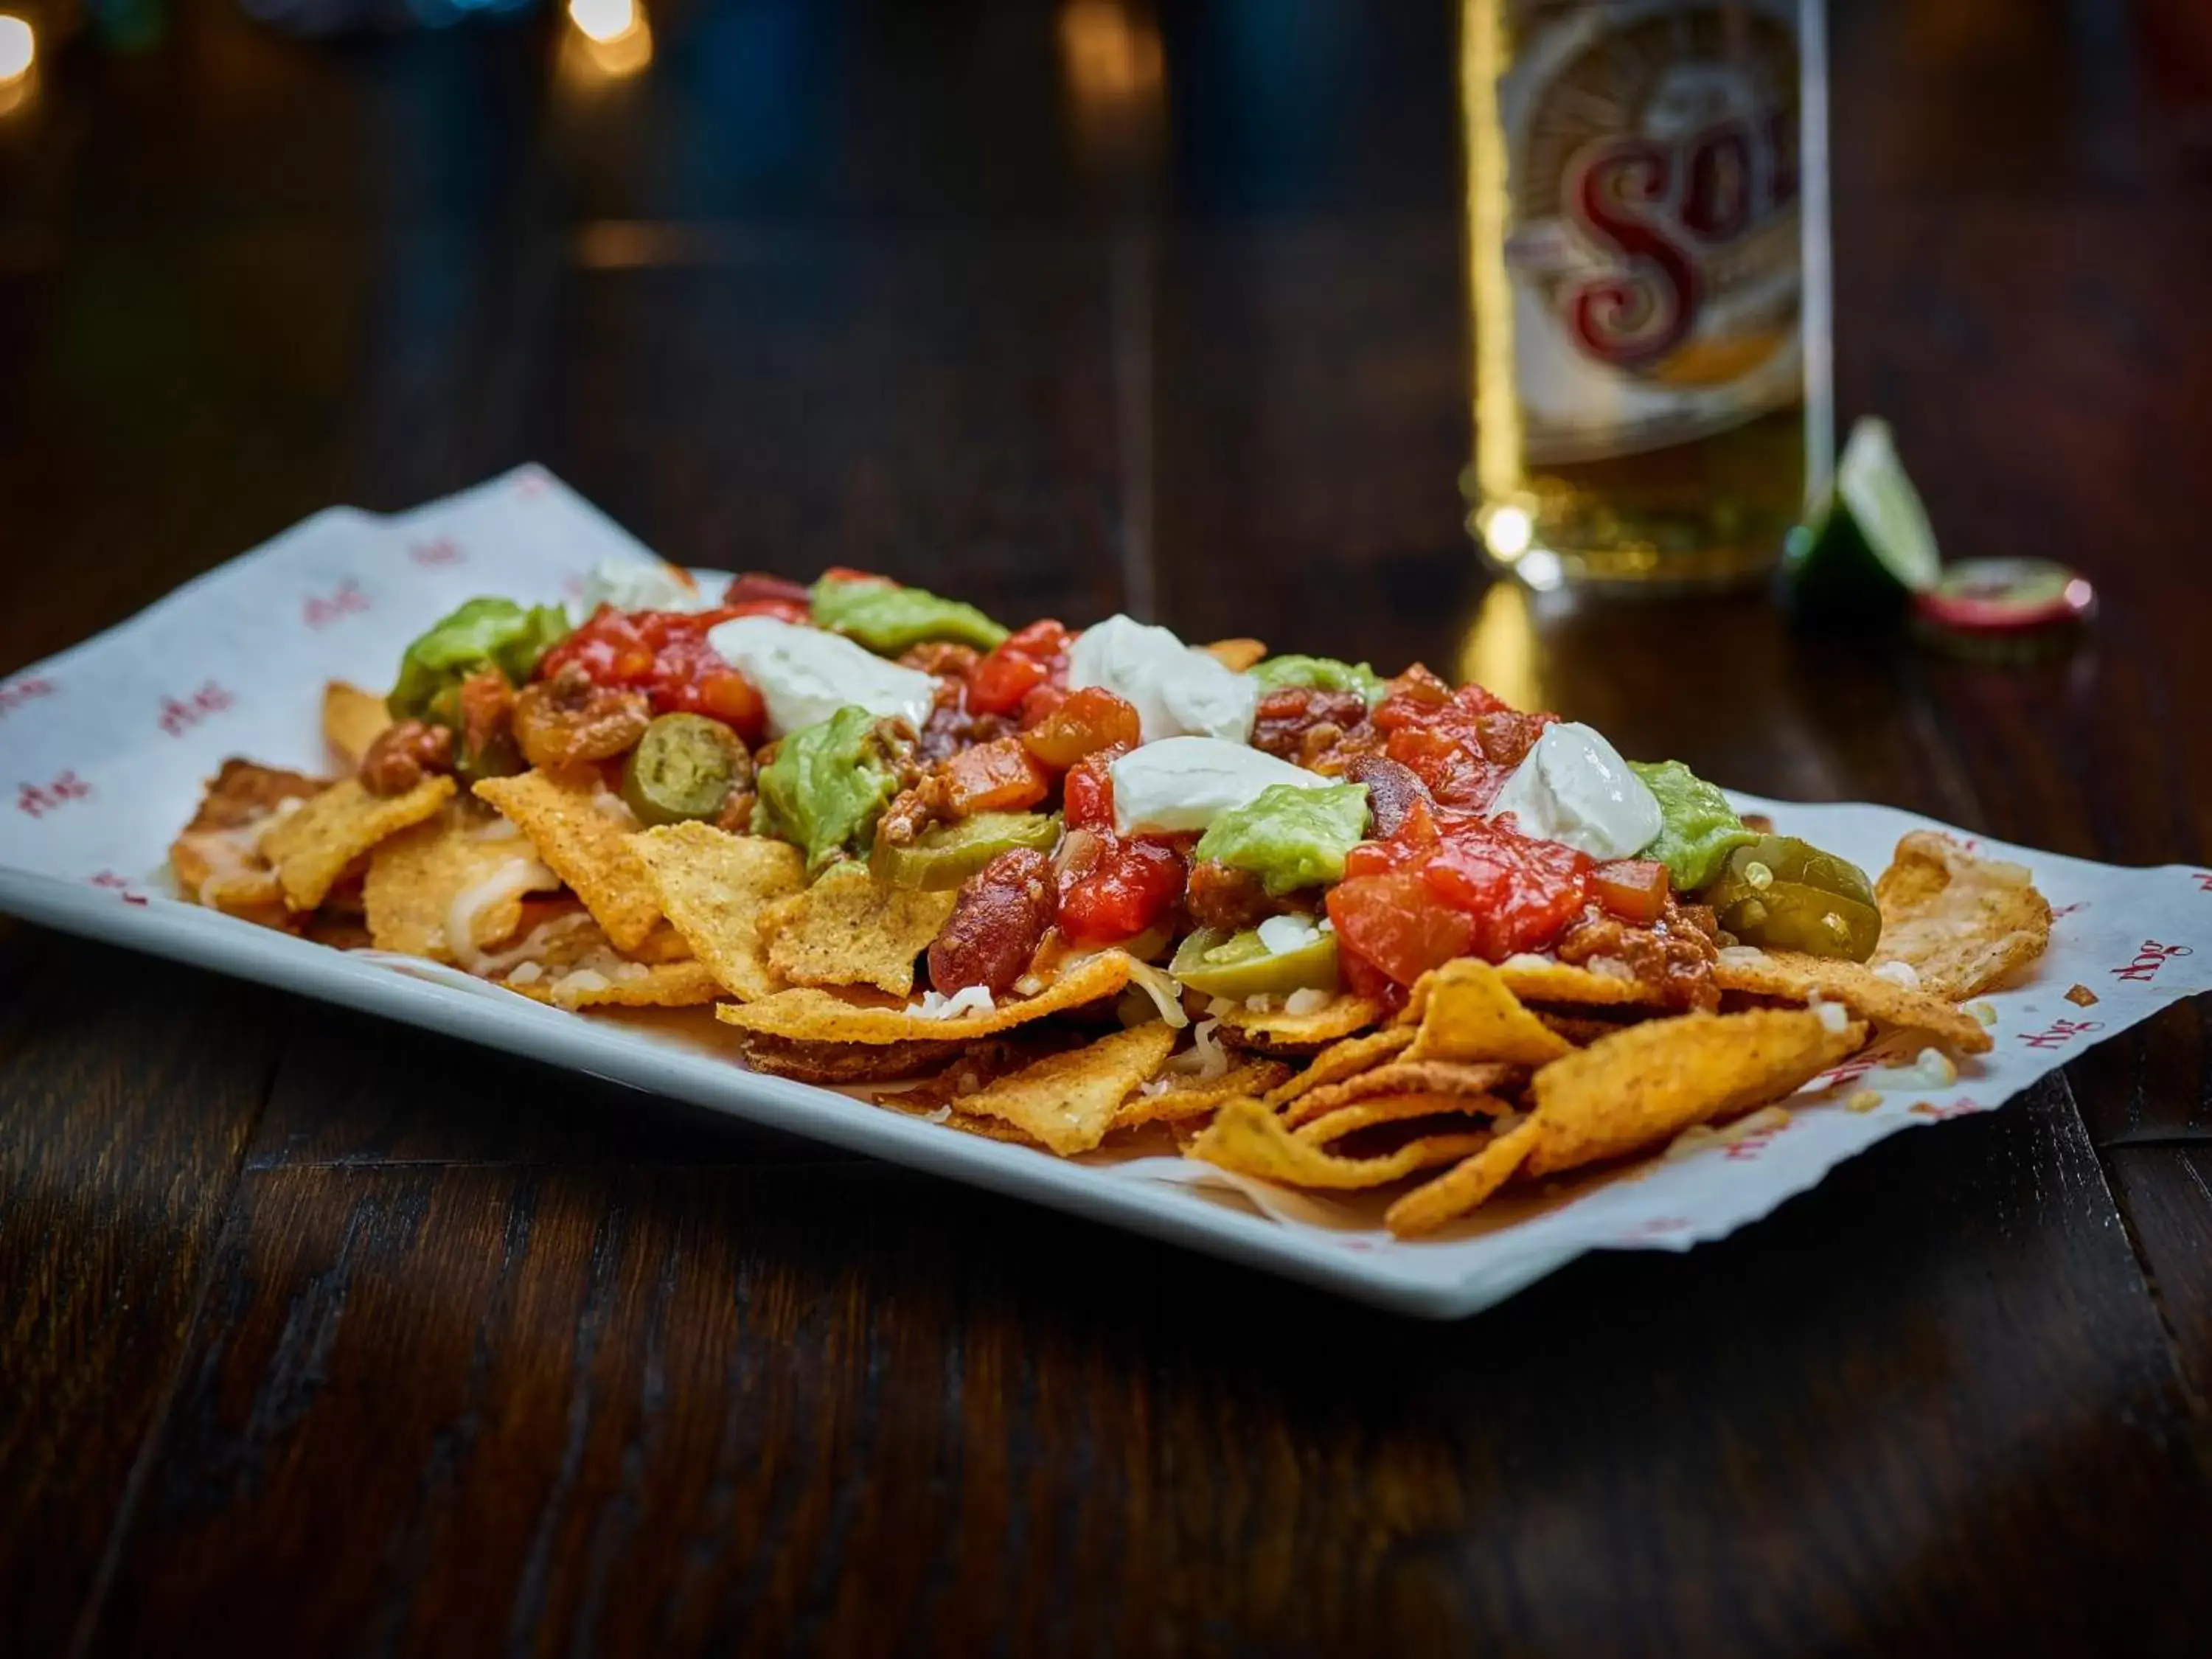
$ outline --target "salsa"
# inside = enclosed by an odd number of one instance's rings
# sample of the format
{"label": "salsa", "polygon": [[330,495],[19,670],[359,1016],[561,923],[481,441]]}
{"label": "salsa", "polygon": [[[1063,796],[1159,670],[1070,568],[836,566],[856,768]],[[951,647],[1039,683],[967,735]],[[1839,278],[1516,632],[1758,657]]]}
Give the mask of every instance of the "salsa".
{"label": "salsa", "polygon": [[773,595],[700,612],[650,611],[622,612],[605,605],[539,660],[536,675],[546,679],[573,662],[596,684],[642,690],[657,714],[682,713],[704,714],[731,726],[750,744],[759,742],[765,728],[765,705],[757,690],[707,643],[707,631],[738,616],[756,614],[786,603]]}
{"label": "salsa", "polygon": [[1123,750],[1118,746],[1085,756],[1066,775],[1063,795],[1064,819],[1067,833],[1059,866],[1057,920],[1061,933],[1073,943],[1115,943],[1132,939],[1165,920],[1182,893],[1188,873],[1185,851],[1169,837],[1119,836],[1115,830],[1110,764]]}

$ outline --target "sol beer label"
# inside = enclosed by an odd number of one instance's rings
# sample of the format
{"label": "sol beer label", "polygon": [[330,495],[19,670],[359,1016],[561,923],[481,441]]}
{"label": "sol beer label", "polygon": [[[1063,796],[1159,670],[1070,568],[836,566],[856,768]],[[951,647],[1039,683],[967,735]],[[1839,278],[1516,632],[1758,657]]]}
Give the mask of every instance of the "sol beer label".
{"label": "sol beer label", "polygon": [[1538,465],[1574,462],[1686,443],[1797,402],[1802,396],[1798,0],[1597,0],[1571,5],[1522,0],[1518,51],[1496,88],[1510,197],[1503,258],[1511,295],[1515,369],[1526,460]]}

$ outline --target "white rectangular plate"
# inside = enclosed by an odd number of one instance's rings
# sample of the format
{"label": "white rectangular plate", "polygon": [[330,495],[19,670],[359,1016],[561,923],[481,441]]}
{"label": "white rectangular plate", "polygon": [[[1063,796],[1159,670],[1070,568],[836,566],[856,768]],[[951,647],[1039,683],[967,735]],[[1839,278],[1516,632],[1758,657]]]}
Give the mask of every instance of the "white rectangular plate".
{"label": "white rectangular plate", "polygon": [[[886,1111],[834,1092],[744,1071],[708,1013],[631,1020],[561,1013],[449,969],[322,947],[174,900],[166,878],[166,848],[222,759],[233,755],[314,773],[329,770],[318,718],[326,679],[385,685],[408,639],[465,599],[486,592],[538,603],[574,596],[593,564],[652,556],[540,469],[531,467],[404,515],[324,512],[88,642],[0,684],[0,908],[57,927],[471,1040],[1068,1211],[1418,1316],[1450,1319],[1482,1310],[1589,1249],[1685,1249],[1758,1218],[1856,1152],[1897,1131],[1995,1107],[2069,1057],[2212,981],[2212,871],[2120,869],[1984,841],[1985,851],[2027,863],[2060,915],[2051,948],[2028,983],[1993,996],[1995,1052],[1962,1065],[1955,1085],[1931,1091],[1882,1069],[1815,1080],[1774,1132],[1499,1200],[1455,1232],[1411,1243],[1389,1237],[1375,1196],[1311,1198],[1174,1157],[1106,1155],[1072,1163]],[[1932,822],[1872,805],[1795,805],[1739,796],[1739,804],[1870,869],[1883,868],[1899,835]],[[1841,1102],[1873,1085],[1883,1098],[1871,1111],[1849,1111]],[[2098,999],[2085,1007],[2065,998],[2079,984]]]}

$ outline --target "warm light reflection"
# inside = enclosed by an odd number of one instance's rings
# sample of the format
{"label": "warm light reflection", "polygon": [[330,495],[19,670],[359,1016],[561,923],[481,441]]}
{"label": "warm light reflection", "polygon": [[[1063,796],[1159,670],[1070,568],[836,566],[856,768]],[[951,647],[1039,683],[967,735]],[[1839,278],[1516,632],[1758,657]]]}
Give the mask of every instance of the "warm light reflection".
{"label": "warm light reflection", "polygon": [[1058,32],[1068,83],[1079,102],[1119,105],[1154,96],[1163,78],[1164,52],[1158,27],[1115,0],[1072,0],[1062,11]]}
{"label": "warm light reflection", "polygon": [[29,21],[14,15],[0,14],[0,86],[19,82],[28,74],[36,61],[37,44],[35,33]]}
{"label": "warm light reflection", "polygon": [[1459,680],[1477,682],[1518,708],[1534,709],[1550,706],[1543,672],[1541,646],[1531,597],[1516,580],[1496,580],[1486,593],[1474,623],[1462,643],[1458,670]]}
{"label": "warm light reflection", "polygon": [[622,79],[639,72],[651,64],[654,49],[650,25],[639,0],[568,0],[567,9],[573,30],[562,42],[558,62],[560,78],[574,85],[586,86]]}
{"label": "warm light reflection", "polygon": [[1495,558],[1509,562],[1519,558],[1528,548],[1533,537],[1534,524],[1530,514],[1523,508],[1510,505],[1492,508],[1484,517],[1480,527],[1485,543]]}

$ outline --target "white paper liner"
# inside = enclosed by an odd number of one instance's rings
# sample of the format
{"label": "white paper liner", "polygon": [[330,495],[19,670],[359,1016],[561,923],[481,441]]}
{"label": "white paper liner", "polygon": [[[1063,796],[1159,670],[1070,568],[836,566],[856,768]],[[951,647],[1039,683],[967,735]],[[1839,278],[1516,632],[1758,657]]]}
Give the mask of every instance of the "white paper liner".
{"label": "white paper liner", "polygon": [[[1434,1239],[1400,1243],[1379,1224],[1388,1194],[1309,1195],[1171,1156],[1111,1153],[1069,1164],[742,1070],[706,1013],[630,1018],[563,1015],[437,964],[311,945],[175,901],[166,877],[167,847],[225,757],[329,774],[319,726],[320,690],[332,678],[381,689],[407,641],[438,616],[477,593],[545,603],[574,599],[600,560],[647,561],[649,552],[538,467],[528,466],[449,500],[387,518],[340,508],[319,514],[99,637],[0,683],[0,908],[480,1040],[1091,1215],[1415,1312],[1451,1316],[1482,1308],[1591,1248],[1684,1249],[1757,1219],[1863,1149],[1897,1132],[1996,1107],[2079,1052],[2212,983],[2212,870],[2116,868],[1981,839],[1982,850],[2027,864],[2058,915],[2051,949],[2027,982],[1992,995],[1994,1051],[1960,1061],[1955,1084],[1929,1091],[1907,1071],[1857,1070],[1809,1085],[1781,1128],[1682,1156],[1505,1194]],[[1738,805],[1878,872],[1902,834],[1933,822],[1878,805],[1784,804],[1737,795]],[[1882,1096],[1870,1111],[1843,1104],[1869,1087]],[[392,969],[413,981],[413,994],[396,994]],[[2097,998],[2085,1007],[2066,999],[2077,985]]]}

